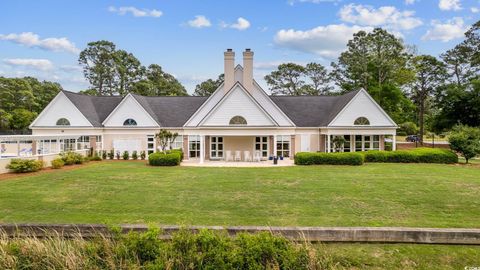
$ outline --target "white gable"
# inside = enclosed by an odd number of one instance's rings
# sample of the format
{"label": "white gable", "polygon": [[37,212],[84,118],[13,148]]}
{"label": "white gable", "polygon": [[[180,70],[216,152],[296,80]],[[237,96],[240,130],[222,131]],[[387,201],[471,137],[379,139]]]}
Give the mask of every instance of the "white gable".
{"label": "white gable", "polygon": [[63,92],[60,92],[49,104],[33,122],[32,121],[31,127],[49,127],[56,126],[57,120],[61,118],[66,118],[70,122],[70,126],[77,127],[91,127],[92,125],[80,111],[76,107],[68,98]]}
{"label": "white gable", "polygon": [[150,115],[135,99],[132,95],[127,95],[105,120],[103,123],[105,127],[115,127],[122,126],[126,119],[134,119],[138,126],[148,127],[157,126],[159,125],[157,123]]}
{"label": "white gable", "polygon": [[235,116],[241,116],[247,120],[247,126],[274,126],[276,124],[266,112],[255,101],[238,83],[234,87],[204,120],[199,124],[202,126],[228,126],[231,118]]}
{"label": "white gable", "polygon": [[360,117],[366,117],[369,121],[371,126],[397,126],[393,121],[373,99],[366,91],[362,90],[357,93],[357,94],[345,107],[332,121],[328,126],[353,126],[356,119]]}
{"label": "white gable", "polygon": [[[249,102],[257,103],[264,111],[268,112],[267,116],[268,115],[273,122],[280,126],[294,126],[293,122],[286,116],[284,112],[280,110],[277,106],[269,97],[259,85],[254,81],[254,86],[250,93]],[[194,114],[187,122],[184,126],[191,127],[198,126],[202,120],[206,119],[207,115],[213,110],[222,99],[225,94],[224,85],[222,84],[209,98]],[[235,81],[242,83],[243,79],[243,68],[238,64],[235,69]]]}

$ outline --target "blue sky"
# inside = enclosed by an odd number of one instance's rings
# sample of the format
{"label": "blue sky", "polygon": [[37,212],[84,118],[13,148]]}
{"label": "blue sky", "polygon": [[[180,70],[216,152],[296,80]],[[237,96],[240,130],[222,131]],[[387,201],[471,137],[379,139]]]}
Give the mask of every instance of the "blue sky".
{"label": "blue sky", "polygon": [[345,47],[346,41],[358,30],[369,30],[373,27],[383,27],[403,38],[407,44],[415,45],[419,52],[436,56],[463,40],[463,33],[471,24],[480,19],[480,0],[371,0],[357,1],[337,0],[219,1],[182,0],[172,1],[97,1],[91,0],[77,1],[49,0],[41,1],[3,0],[0,4],[0,77],[32,76],[61,83],[68,90],[76,91],[88,88],[81,70],[77,64],[78,54],[88,42],[105,39],[114,42],[118,48],[131,52],[145,65],[156,63],[175,76],[192,92],[196,84],[208,78],[216,78],[223,70],[223,51],[227,48],[233,48],[237,54],[237,63],[241,63],[241,51],[250,47],[255,53],[255,78],[265,87],[262,77],[280,63],[287,62],[305,63],[315,61],[328,66]]}

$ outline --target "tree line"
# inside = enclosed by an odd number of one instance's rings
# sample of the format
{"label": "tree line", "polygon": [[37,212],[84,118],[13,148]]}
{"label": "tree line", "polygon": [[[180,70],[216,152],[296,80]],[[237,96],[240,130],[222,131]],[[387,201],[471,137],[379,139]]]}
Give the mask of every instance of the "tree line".
{"label": "tree line", "polygon": [[[329,68],[314,62],[303,65],[294,63],[281,64],[264,78],[273,95],[337,95],[364,88],[394,120],[408,133],[418,133],[422,136],[427,130],[439,133],[450,129],[457,124],[480,127],[480,20],[468,30],[463,41],[437,58],[433,56],[418,54],[415,49],[384,29],[377,28],[370,32],[358,31],[347,44],[347,48]],[[102,40],[88,43],[86,48],[80,53],[78,61],[83,70],[83,74],[90,84],[89,88],[80,92],[91,95],[123,95],[134,93],[149,96],[183,96],[188,94],[183,85],[172,75],[164,71],[160,65],[152,64],[146,67],[131,53],[121,49],[117,49],[115,44],[109,41]],[[0,129],[25,129],[31,121],[62,88],[59,84],[45,81],[41,82],[31,77],[19,78],[0,78]],[[215,79],[209,79],[196,85],[193,95],[200,96],[210,96],[223,82],[225,75],[221,74]]]}

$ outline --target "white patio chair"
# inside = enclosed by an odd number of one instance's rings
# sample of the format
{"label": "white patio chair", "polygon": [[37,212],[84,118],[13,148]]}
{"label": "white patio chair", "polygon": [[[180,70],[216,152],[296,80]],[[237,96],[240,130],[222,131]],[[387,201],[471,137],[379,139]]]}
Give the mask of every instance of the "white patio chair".
{"label": "white patio chair", "polygon": [[257,150],[256,152],[255,150],[253,161],[258,162],[262,161],[261,160],[261,152]]}
{"label": "white patio chair", "polygon": [[244,151],[244,161],[249,162],[253,161],[252,160],[252,158],[250,154],[250,151]]}
{"label": "white patio chair", "polygon": [[235,151],[235,161],[241,161],[242,160],[241,157],[241,151],[237,151],[239,150]]}
{"label": "white patio chair", "polygon": [[228,162],[229,161],[233,161],[233,159],[232,152],[229,150],[226,151],[226,156],[225,160]]}

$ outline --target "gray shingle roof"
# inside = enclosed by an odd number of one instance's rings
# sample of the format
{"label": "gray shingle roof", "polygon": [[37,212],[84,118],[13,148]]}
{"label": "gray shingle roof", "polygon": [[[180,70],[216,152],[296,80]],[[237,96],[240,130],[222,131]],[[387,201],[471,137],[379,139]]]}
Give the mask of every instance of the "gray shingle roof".
{"label": "gray shingle roof", "polygon": [[357,90],[343,95],[335,96],[269,96],[285,114],[294,122],[296,126],[303,127],[318,127],[327,126],[358,92]]}
{"label": "gray shingle roof", "polygon": [[[299,127],[319,127],[328,125],[333,119],[357,93],[359,91],[355,91],[339,96],[270,96],[271,100]],[[198,109],[207,99],[207,97],[185,96],[167,96],[149,97],[134,94],[133,96],[156,121],[163,127],[182,127],[185,123]],[[101,127],[102,123],[121,101],[124,97],[116,96],[91,96],[65,91],[63,92],[95,127]]]}

